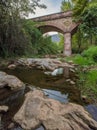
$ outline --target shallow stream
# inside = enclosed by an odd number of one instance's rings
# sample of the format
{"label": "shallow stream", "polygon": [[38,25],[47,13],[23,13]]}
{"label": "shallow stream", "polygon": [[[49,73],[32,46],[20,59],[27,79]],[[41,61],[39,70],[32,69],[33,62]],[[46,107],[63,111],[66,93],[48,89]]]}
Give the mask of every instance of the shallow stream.
{"label": "shallow stream", "polygon": [[[42,89],[47,96],[51,98],[53,98],[60,101],[64,103],[69,102],[73,102],[82,105],[92,114],[93,118],[97,121],[97,107],[95,105],[91,104],[87,104],[81,100],[81,97],[79,89],[78,90],[77,86],[68,84],[65,80],[63,76],[64,75],[56,76],[51,76],[44,74],[44,71],[32,69],[20,68],[18,69],[11,70],[7,69],[3,69],[3,71],[7,72],[9,74],[17,76],[17,77],[29,86],[31,87],[29,88],[38,88]],[[19,92],[16,93],[10,96],[9,100],[4,99],[4,101],[0,101],[0,104],[4,103],[8,105],[10,109],[9,108],[9,112],[2,117],[2,122],[0,128],[1,128],[0,130],[7,130],[8,125],[9,125],[12,120],[12,118],[17,111],[18,111],[24,100],[24,96]],[[9,130],[24,130],[19,127],[15,126],[17,127]],[[41,126],[38,130],[43,130],[43,127]],[[27,88],[26,91],[29,91]],[[14,98],[15,97],[17,98]]]}

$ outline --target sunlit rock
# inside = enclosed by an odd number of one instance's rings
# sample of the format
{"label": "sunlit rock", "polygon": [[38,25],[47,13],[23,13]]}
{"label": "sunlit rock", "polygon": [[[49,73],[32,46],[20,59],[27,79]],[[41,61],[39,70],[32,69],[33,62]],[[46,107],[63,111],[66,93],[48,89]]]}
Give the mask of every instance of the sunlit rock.
{"label": "sunlit rock", "polygon": [[16,90],[24,88],[24,86],[25,86],[23,82],[18,79],[17,77],[10,75],[9,75],[4,72],[1,72],[0,70],[0,88],[8,87],[9,88],[12,90]]}
{"label": "sunlit rock", "polygon": [[75,82],[71,80],[70,79],[70,83],[71,85],[75,85]]}
{"label": "sunlit rock", "polygon": [[46,130],[90,130],[92,129],[97,130],[97,122],[94,120],[92,118],[89,114],[82,106],[71,103],[65,103],[67,104],[60,103],[60,102],[53,99],[47,98],[42,91],[38,90],[34,90],[26,94],[25,100],[24,103],[20,109],[16,114],[14,117],[14,121],[20,124],[21,127],[26,130],[31,130],[37,128],[40,124],[44,126]]}
{"label": "sunlit rock", "polygon": [[8,67],[8,69],[15,69],[16,67],[16,65],[14,64],[10,64]]}
{"label": "sunlit rock", "polygon": [[49,75],[51,75],[52,72],[47,71],[45,72],[44,73],[44,74]]}

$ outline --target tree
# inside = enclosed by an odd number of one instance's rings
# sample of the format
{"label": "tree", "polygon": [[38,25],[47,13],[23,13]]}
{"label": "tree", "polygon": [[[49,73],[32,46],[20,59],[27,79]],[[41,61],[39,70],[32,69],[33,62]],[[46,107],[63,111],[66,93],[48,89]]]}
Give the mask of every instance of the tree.
{"label": "tree", "polygon": [[66,1],[68,0],[63,0],[61,4],[61,11],[64,11],[71,10],[73,7],[72,1],[70,0]]}
{"label": "tree", "polygon": [[73,14],[75,18],[79,20],[81,15],[86,8],[87,8],[92,4],[96,4],[97,2],[96,0],[72,0],[73,2],[74,7],[73,10]]}
{"label": "tree", "polygon": [[6,1],[2,0],[0,2],[0,54],[1,56],[16,55],[20,55],[25,53],[25,49],[27,49],[27,44],[28,40],[22,25],[24,17],[28,15],[28,13],[36,13],[34,12],[36,8],[37,7],[44,8],[46,7],[42,4],[40,4],[40,0],[10,0]]}
{"label": "tree", "polygon": [[85,34],[86,35],[89,37],[91,45],[92,43],[93,45],[93,37],[97,35],[97,3],[91,3],[88,7],[87,9],[86,7],[82,13],[80,18],[82,22],[80,26],[81,29]]}
{"label": "tree", "polygon": [[28,21],[25,21],[23,25],[25,30],[25,31],[27,37],[28,35],[29,43],[31,50],[29,50],[32,54],[33,55],[39,55],[50,54],[54,54],[58,53],[58,45],[56,43],[52,42],[51,37],[49,36],[44,36],[43,38],[43,35],[41,31],[37,28],[36,29],[36,24],[38,23],[36,23],[31,20],[26,20]]}
{"label": "tree", "polygon": [[74,18],[75,16],[77,20],[78,17],[79,18],[84,9],[88,6],[89,0],[77,0],[73,9]]}
{"label": "tree", "polygon": [[[77,51],[78,50],[80,51],[84,49],[82,48],[86,48],[86,44],[88,47],[89,43],[92,44],[96,44],[97,36],[97,12],[96,14],[97,10],[97,1],[95,0],[77,0],[65,1],[63,0],[61,8],[64,9],[66,9],[66,4],[64,4],[69,2],[69,4],[67,5],[72,5],[73,13],[73,17],[74,15],[73,20],[74,18],[75,22],[80,22],[80,26],[79,26],[78,30],[74,36],[73,41],[72,39],[73,47],[73,48],[77,48]],[[76,47],[74,46],[77,46],[78,44],[78,48]],[[75,52],[76,50],[76,49],[74,49]],[[70,6],[68,6],[69,7],[70,9]]]}

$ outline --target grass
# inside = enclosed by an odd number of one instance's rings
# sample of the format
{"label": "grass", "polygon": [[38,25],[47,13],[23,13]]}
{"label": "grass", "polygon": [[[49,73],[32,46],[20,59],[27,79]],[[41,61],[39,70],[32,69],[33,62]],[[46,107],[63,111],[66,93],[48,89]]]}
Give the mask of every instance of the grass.
{"label": "grass", "polygon": [[92,59],[93,61],[97,63],[97,46],[93,46],[83,52],[82,55],[84,57],[89,58],[87,59]]}
{"label": "grass", "polygon": [[[61,61],[68,61],[67,62],[71,60],[76,64],[79,64],[81,66],[88,66],[92,65],[97,64],[97,46],[93,46],[88,49],[83,51],[82,54],[78,54],[74,56],[64,58],[62,59],[61,57]],[[64,60],[64,59],[65,59],[66,60]]]}
{"label": "grass", "polygon": [[90,98],[96,98],[97,100],[97,70],[90,70],[86,72],[81,71],[80,70],[78,74],[79,74],[78,86],[80,89],[82,93],[82,95],[84,95]]}
{"label": "grass", "polygon": [[70,61],[74,61],[72,62],[81,66],[88,66],[96,64],[93,60],[94,59],[90,58],[84,57],[79,54],[78,55],[70,57],[66,57],[65,60],[60,59],[62,60],[60,61],[65,61],[69,62]]}

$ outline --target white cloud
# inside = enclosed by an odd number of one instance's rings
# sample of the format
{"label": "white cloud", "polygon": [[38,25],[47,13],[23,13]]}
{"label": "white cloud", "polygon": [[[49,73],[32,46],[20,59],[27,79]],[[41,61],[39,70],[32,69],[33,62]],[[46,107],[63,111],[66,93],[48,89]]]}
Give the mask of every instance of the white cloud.
{"label": "white cloud", "polygon": [[45,4],[47,7],[46,9],[42,9],[38,8],[36,9],[35,14],[30,14],[29,16],[30,18],[35,17],[46,15],[54,13],[60,12],[60,2],[56,4],[56,1],[54,5],[54,1],[52,0],[41,0],[41,3]]}

